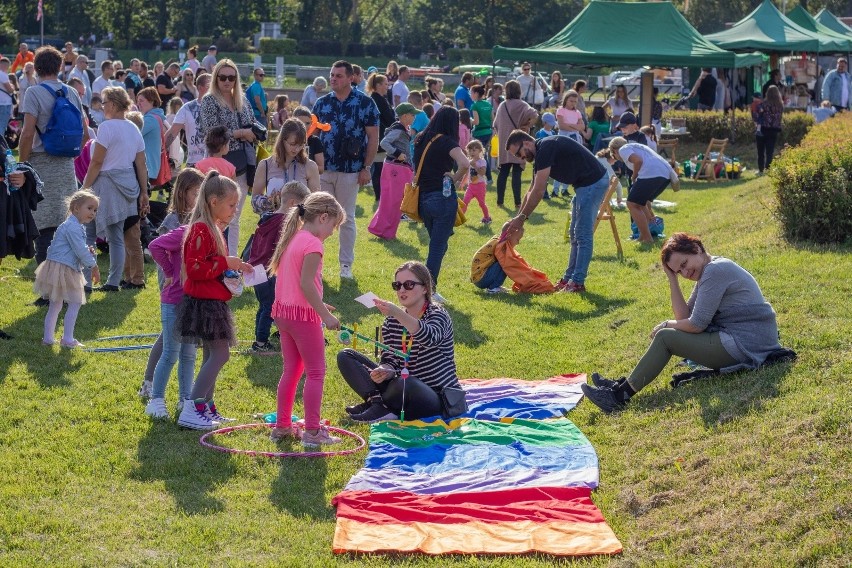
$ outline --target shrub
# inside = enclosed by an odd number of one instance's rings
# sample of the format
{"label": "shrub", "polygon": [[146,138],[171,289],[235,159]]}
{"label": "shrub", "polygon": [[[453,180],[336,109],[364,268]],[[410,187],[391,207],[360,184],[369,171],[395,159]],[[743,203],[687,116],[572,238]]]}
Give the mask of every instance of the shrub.
{"label": "shrub", "polygon": [[[720,111],[716,112],[707,112],[678,110],[666,112],[663,116],[663,122],[670,118],[686,118],[686,127],[690,134],[686,140],[701,143],[709,142],[710,138],[731,138],[731,118]],[[798,145],[813,125],[813,116],[802,112],[785,112],[782,117],[782,132],[778,142],[781,145],[788,144],[792,146]],[[748,110],[735,112],[734,129],[735,140],[739,144],[754,143],[755,127]]]}
{"label": "shrub", "polygon": [[779,157],[772,162],[769,175],[777,195],[776,215],[780,220],[784,236],[791,241],[804,240],[819,243],[837,243],[852,240],[852,147],[848,144],[852,134],[852,115],[843,114],[811,128],[798,147],[785,149]]}
{"label": "shrub", "polygon": [[463,49],[451,48],[447,50],[447,58],[451,61],[456,61],[469,64],[486,63],[491,62],[493,58],[491,49]]}
{"label": "shrub", "polygon": [[275,55],[292,55],[296,54],[296,49],[297,43],[295,39],[289,38],[274,39],[272,38],[261,38],[260,43],[260,50],[262,54]]}
{"label": "shrub", "polygon": [[203,57],[204,54],[206,54],[207,49],[210,45],[214,43],[212,37],[208,36],[197,36],[189,38],[189,46],[198,45],[200,53],[198,55],[199,59]]}

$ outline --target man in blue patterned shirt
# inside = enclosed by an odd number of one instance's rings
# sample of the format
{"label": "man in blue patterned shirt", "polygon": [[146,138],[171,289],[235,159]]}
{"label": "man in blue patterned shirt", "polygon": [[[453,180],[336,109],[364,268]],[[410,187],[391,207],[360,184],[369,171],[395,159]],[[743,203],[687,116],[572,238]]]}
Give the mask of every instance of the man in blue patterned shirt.
{"label": "man in blue patterned shirt", "polygon": [[321,176],[321,189],[333,195],[345,210],[347,219],[340,229],[340,242],[339,257],[341,278],[353,278],[354,247],[356,235],[355,210],[358,188],[371,180],[370,167],[377,152],[379,115],[378,109],[371,97],[355,89],[351,85],[354,73],[352,65],[342,60],[334,63],[330,73],[330,92],[317,100],[312,111],[319,122],[331,125],[330,130],[318,133],[324,149],[325,170]]}

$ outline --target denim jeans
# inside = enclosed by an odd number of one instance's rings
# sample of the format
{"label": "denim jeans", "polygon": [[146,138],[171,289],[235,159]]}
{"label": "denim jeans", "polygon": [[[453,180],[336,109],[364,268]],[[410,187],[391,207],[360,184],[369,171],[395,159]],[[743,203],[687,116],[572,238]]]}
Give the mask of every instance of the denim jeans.
{"label": "denim jeans", "polygon": [[584,284],[593,251],[594,226],[598,211],[608,188],[609,181],[606,173],[602,178],[590,186],[580,187],[575,187],[575,195],[572,200],[572,214],[569,231],[570,237],[570,252],[569,263],[563,277],[565,281],[570,280],[577,284]]}
{"label": "denim jeans", "polygon": [[[124,220],[106,227],[107,239],[109,246],[109,251],[110,263],[108,277],[104,284],[115,286],[119,286],[122,278],[126,256],[124,237]],[[96,235],[95,220],[86,225],[86,240],[88,245],[94,246],[96,242]],[[84,271],[87,285],[91,285],[91,270],[88,269]]]}
{"label": "denim jeans", "polygon": [[502,286],[505,281],[507,276],[501,265],[496,260],[486,271],[481,279],[474,284],[481,289],[490,289]]}
{"label": "denim jeans", "polygon": [[178,379],[180,399],[184,400],[190,397],[194,375],[196,356],[196,343],[180,343],[180,337],[175,333],[176,313],[176,305],[172,304],[161,303],[161,316],[163,349],[162,354],[155,367],[153,381],[152,398],[164,398],[165,390],[172,370],[176,361],[178,362]]}
{"label": "denim jeans", "polygon": [[276,276],[271,276],[267,281],[254,287],[256,298],[259,304],[255,320],[255,341],[261,345],[269,340],[271,325],[273,321],[271,314],[272,305],[275,298],[275,290]]}
{"label": "denim jeans", "polygon": [[441,191],[433,191],[419,194],[419,211],[430,238],[427,259],[425,263],[431,274],[436,287],[442,262],[448,248],[448,241],[453,231],[458,205],[458,198],[456,192],[452,191],[449,197],[444,197]]}
{"label": "denim jeans", "polygon": [[0,136],[4,135],[8,124],[11,118],[12,112],[12,105],[0,105]]}

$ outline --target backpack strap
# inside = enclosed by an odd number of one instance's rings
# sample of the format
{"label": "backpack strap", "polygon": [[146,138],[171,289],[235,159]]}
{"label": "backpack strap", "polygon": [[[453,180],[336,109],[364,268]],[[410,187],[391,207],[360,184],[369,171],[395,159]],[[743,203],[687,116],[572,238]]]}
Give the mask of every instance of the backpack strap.
{"label": "backpack strap", "polygon": [[[61,96],[67,96],[64,85],[60,86],[60,90],[55,90],[51,87],[44,83],[41,83],[38,85],[44,88],[53,95],[54,101]],[[35,129],[39,136],[42,136],[43,132],[36,125]]]}

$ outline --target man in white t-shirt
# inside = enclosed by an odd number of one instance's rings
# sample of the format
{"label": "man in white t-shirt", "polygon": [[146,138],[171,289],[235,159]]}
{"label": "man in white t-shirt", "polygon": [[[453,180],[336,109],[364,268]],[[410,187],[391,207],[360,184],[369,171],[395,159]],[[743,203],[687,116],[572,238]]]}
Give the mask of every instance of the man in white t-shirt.
{"label": "man in white t-shirt", "polygon": [[84,94],[82,98],[83,102],[87,107],[91,105],[92,86],[94,81],[94,77],[88,69],[88,59],[86,55],[81,55],[77,58],[75,67],[69,74],[66,81],[76,77],[81,80],[85,89]]}
{"label": "man in white t-shirt", "polygon": [[0,60],[0,137],[5,133],[7,125],[11,117],[13,105],[12,96],[14,89],[10,82],[8,71],[11,61],[7,58],[3,56]]}
{"label": "man in white t-shirt", "polygon": [[650,232],[649,223],[655,219],[650,205],[667,187],[671,183],[675,190],[679,189],[679,180],[671,165],[663,158],[648,146],[638,143],[628,143],[624,137],[616,137],[611,140],[609,144],[610,151],[618,155],[625,164],[631,171],[631,185],[628,192],[627,205],[633,219],[639,231],[639,238],[641,243],[653,243],[653,238]]}
{"label": "man in white t-shirt", "polygon": [[187,155],[186,159],[188,167],[194,167],[195,164],[206,156],[206,148],[203,137],[198,134],[197,124],[200,113],[200,99],[209,91],[212,74],[204,74],[196,77],[195,83],[198,93],[197,98],[182,106],[177,113],[173,122],[166,135],[166,146],[169,147],[182,129],[185,133],[187,144]]}
{"label": "man in white t-shirt", "polygon": [[394,109],[400,104],[408,102],[408,97],[410,92],[405,82],[410,78],[410,68],[404,65],[399,68],[399,78],[394,84],[392,90],[394,104],[393,102]]}
{"label": "man in white t-shirt", "polygon": [[123,84],[113,79],[114,75],[114,69],[113,62],[109,60],[104,60],[101,65],[101,75],[96,79],[92,85],[92,93],[100,95],[103,89],[107,87],[123,87]]}

